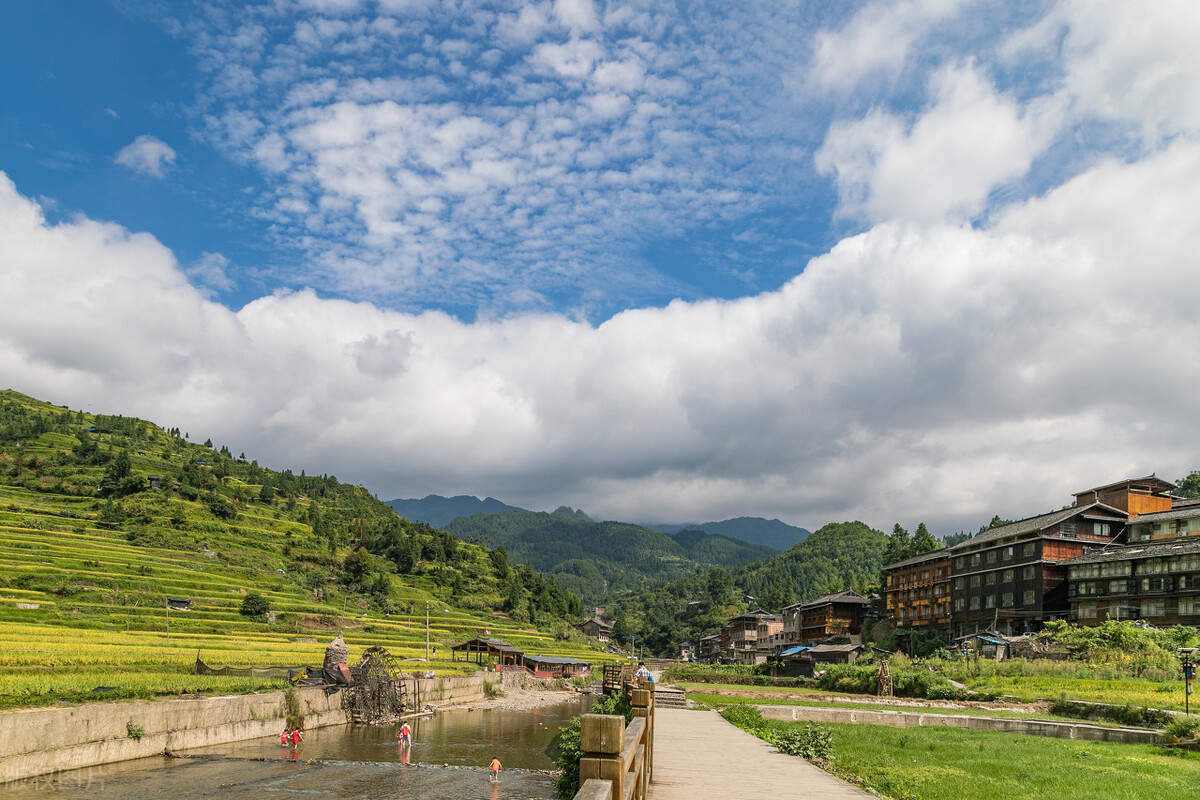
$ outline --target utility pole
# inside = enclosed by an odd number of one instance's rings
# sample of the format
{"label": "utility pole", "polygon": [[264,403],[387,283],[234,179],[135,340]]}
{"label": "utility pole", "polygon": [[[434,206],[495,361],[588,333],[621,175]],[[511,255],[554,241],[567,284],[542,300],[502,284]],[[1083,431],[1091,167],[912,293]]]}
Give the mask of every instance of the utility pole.
{"label": "utility pole", "polygon": [[430,639],[429,616],[429,602],[427,599],[426,604],[426,662],[428,663],[430,659]]}
{"label": "utility pole", "polygon": [[170,603],[169,598],[165,601],[166,634],[166,641],[169,642],[169,613]]}

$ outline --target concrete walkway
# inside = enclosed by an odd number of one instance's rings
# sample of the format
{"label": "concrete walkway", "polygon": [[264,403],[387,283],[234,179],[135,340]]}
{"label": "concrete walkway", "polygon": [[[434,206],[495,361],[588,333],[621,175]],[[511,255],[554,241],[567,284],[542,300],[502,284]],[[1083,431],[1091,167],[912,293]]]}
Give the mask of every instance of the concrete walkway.
{"label": "concrete walkway", "polygon": [[824,800],[859,799],[873,796],[799,758],[779,752],[775,747],[733,726],[715,712],[660,708],[655,711],[653,778],[649,793],[650,800],[696,800],[707,797],[723,797],[741,800],[805,800],[809,798]]}

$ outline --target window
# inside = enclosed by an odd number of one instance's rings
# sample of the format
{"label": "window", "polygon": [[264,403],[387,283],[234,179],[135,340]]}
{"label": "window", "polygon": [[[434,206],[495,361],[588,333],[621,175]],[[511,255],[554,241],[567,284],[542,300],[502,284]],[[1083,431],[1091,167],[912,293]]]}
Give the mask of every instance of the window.
{"label": "window", "polygon": [[970,597],[970,610],[979,610],[981,602],[980,597],[976,596]]}
{"label": "window", "polygon": [[997,573],[993,571],[986,574],[986,578],[985,583],[990,586],[996,584],[997,580]]}
{"label": "window", "polygon": [[1151,578],[1143,578],[1141,582],[1141,588],[1143,592],[1169,592],[1174,590],[1174,580],[1170,577],[1153,577]]}
{"label": "window", "polygon": [[1027,606],[1035,604],[1035,590],[1026,590],[1023,594],[1023,604]]}
{"label": "window", "polygon": [[1106,537],[1110,536],[1111,524],[1102,522],[1095,522],[1093,525],[1093,535],[1100,537]]}
{"label": "window", "polygon": [[981,584],[981,576],[977,574],[970,576],[970,588],[978,588]]}
{"label": "window", "polygon": [[1073,520],[1060,523],[1059,528],[1059,534],[1065,537],[1072,538],[1076,535],[1076,524]]}
{"label": "window", "polygon": [[1099,573],[1099,577],[1118,577],[1130,575],[1130,570],[1131,564],[1128,561],[1101,563]]}
{"label": "window", "polygon": [[995,602],[996,598],[994,594],[990,594],[986,596],[985,608],[991,609],[995,608]]}
{"label": "window", "polygon": [[1003,571],[1002,581],[1006,583],[1012,582],[1014,578],[1014,570],[1010,569],[1007,569]]}
{"label": "window", "polygon": [[996,563],[998,556],[998,551],[994,550],[989,550],[986,555],[986,561],[988,564],[992,564]]}
{"label": "window", "polygon": [[1165,613],[1165,600],[1147,600],[1142,602],[1142,606],[1141,610],[1142,616],[1151,617],[1163,616]]}
{"label": "window", "polygon": [[1128,589],[1126,580],[1110,580],[1108,589],[1110,594],[1118,594],[1127,592]]}
{"label": "window", "polygon": [[1178,612],[1180,616],[1193,615],[1200,614],[1200,597],[1195,596],[1179,597],[1178,604]]}
{"label": "window", "polygon": [[1022,578],[1025,580],[1030,580],[1034,579],[1035,575],[1035,568],[1032,566],[1025,566],[1022,571]]}
{"label": "window", "polygon": [[954,600],[954,611],[962,611],[964,607],[964,601],[961,597]]}
{"label": "window", "polygon": [[962,569],[965,564],[965,557],[959,557],[955,559],[955,563],[954,565],[956,569]]}
{"label": "window", "polygon": [[1014,600],[1014,593],[1010,592],[1002,593],[1001,603],[1003,607],[1012,607]]}
{"label": "window", "polygon": [[1014,547],[1010,545],[1003,549],[1003,559],[1008,560],[1012,558],[1014,554]]}
{"label": "window", "polygon": [[930,571],[927,569],[923,571],[922,575],[922,579],[925,580],[929,580],[930,576]]}
{"label": "window", "polygon": [[954,579],[954,590],[961,590],[964,585],[964,581],[962,577],[958,577]]}
{"label": "window", "polygon": [[981,553],[975,553],[971,555],[971,560],[970,562],[972,567],[979,566],[981,562]]}
{"label": "window", "polygon": [[1036,543],[1030,542],[1023,545],[1022,552],[1023,557],[1028,557],[1034,555],[1036,551]]}
{"label": "window", "polygon": [[1097,615],[1097,605],[1094,601],[1077,604],[1077,616],[1081,619],[1095,619]]}

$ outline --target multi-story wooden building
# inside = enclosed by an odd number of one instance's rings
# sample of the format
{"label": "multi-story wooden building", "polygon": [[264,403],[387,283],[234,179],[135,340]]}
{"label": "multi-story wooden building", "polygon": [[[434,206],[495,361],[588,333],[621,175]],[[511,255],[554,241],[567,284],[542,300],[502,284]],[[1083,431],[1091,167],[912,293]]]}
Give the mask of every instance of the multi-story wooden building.
{"label": "multi-story wooden building", "polygon": [[857,636],[861,634],[863,621],[869,601],[852,590],[843,590],[800,605],[799,612],[799,643],[810,644],[824,641],[834,636]]}
{"label": "multi-story wooden building", "polygon": [[722,656],[735,662],[748,664],[763,663],[768,655],[757,647],[760,638],[767,638],[782,631],[783,623],[782,616],[759,609],[730,618],[721,631],[720,636]]}
{"label": "multi-story wooden building", "polygon": [[943,549],[919,555],[886,567],[884,591],[886,615],[899,627],[949,630],[951,623],[951,559],[947,550]]}
{"label": "multi-story wooden building", "polygon": [[1128,521],[1128,544],[1091,553],[1065,563],[1069,580],[1068,597],[1074,620],[1081,624],[1098,624],[1108,619],[1143,619],[1158,626],[1183,625],[1200,626],[1200,504],[1183,500],[1173,509],[1140,514]]}
{"label": "multi-story wooden building", "polygon": [[939,562],[949,560],[949,627],[955,636],[988,629],[1010,634],[1038,630],[1046,620],[1069,617],[1072,613],[1068,587],[1068,571],[1063,562],[1123,543],[1128,519],[1171,510],[1173,484],[1150,475],[1077,492],[1074,506],[991,528],[956,546],[885,567],[888,614],[896,625],[912,628],[947,624],[945,615],[939,616],[936,573]]}

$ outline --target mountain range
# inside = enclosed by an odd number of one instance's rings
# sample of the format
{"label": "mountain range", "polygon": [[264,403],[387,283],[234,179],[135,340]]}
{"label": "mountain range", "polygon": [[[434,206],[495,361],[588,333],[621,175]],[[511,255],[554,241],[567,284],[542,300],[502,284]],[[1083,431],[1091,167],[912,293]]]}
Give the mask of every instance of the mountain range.
{"label": "mountain range", "polygon": [[[785,551],[811,534],[807,529],[790,525],[777,519],[745,516],[721,521],[675,524],[659,523],[640,526],[670,535],[689,530],[703,532],[770,548],[774,551]],[[420,499],[396,499],[387,502],[397,513],[413,521],[425,522],[435,527],[445,529],[454,519],[481,513],[488,514],[527,510],[506,504],[492,497],[482,499],[467,495],[447,497],[432,494]]]}

